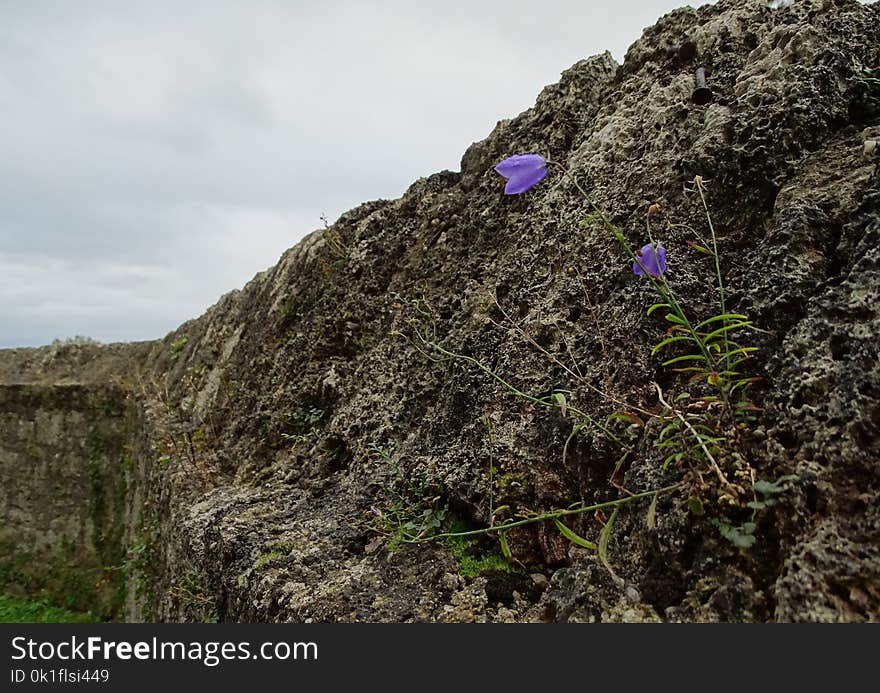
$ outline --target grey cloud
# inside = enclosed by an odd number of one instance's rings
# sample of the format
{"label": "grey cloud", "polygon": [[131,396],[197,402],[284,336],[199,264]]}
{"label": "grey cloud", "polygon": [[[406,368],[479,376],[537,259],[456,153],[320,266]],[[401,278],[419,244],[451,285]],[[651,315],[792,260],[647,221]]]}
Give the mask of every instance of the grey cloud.
{"label": "grey cloud", "polygon": [[282,251],[319,225],[321,212],[332,218],[365,200],[399,196],[414,179],[444,168],[456,169],[467,145],[486,136],[497,121],[529,108],[542,87],[557,80],[559,72],[584,57],[610,49],[620,60],[627,45],[676,2],[485,1],[407,2],[240,2],[182,3],[160,0],[149,3],[34,1],[0,4],[0,105],[5,113],[0,145],[0,346],[35,344],[78,333],[105,340],[157,338],[276,261]]}

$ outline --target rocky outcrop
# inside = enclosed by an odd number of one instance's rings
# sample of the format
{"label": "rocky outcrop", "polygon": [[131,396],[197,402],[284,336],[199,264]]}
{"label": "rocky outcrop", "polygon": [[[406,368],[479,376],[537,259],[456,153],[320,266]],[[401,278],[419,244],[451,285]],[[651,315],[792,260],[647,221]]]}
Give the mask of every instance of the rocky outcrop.
{"label": "rocky outcrop", "polygon": [[[120,517],[127,591],[124,618],[137,620],[382,621],[555,620],[860,621],[880,618],[880,517],[878,513],[880,377],[878,341],[878,88],[880,9],[847,0],[804,0],[776,10],[761,2],[720,1],[713,6],[673,11],[643,33],[619,67],[607,54],[579,62],[539,96],[535,106],[467,149],[459,173],[443,172],[415,182],[400,200],[365,203],[285,253],[277,265],[172,334],[126,359],[126,439],[130,460]],[[519,399],[484,369],[489,369],[529,395],[565,390],[567,402],[599,420],[624,406],[658,414],[657,390],[676,392],[685,382],[650,353],[665,331],[662,320],[644,313],[654,300],[649,284],[635,278],[614,237],[597,224],[580,224],[592,211],[576,187],[583,187],[637,248],[645,241],[645,223],[652,205],[654,230],[669,250],[669,280],[695,315],[711,315],[715,271],[688,242],[707,225],[699,197],[686,188],[699,175],[706,182],[731,309],[755,319],[755,418],[742,434],[748,449],[724,458],[725,471],[749,482],[791,479],[758,513],[699,486],[700,470],[664,465],[656,428],[614,423],[629,452],[618,470],[621,449],[595,430],[573,431],[565,412]],[[491,505],[524,514],[610,500],[685,480],[677,491],[623,506],[607,536],[607,560],[566,540],[550,523],[526,525],[506,534],[514,563],[505,562],[492,538],[393,545],[394,522],[476,528],[488,526]],[[538,152],[563,165],[525,196],[504,196],[494,165],[509,154]],[[722,519],[754,521],[754,546],[740,549],[718,531]],[[595,540],[610,517],[597,512],[572,521],[571,528]],[[27,445],[6,432],[40,411],[10,404],[17,423],[2,423],[7,449]],[[695,68],[704,67],[712,97],[706,104],[692,100]],[[412,339],[414,327],[444,350],[473,360],[446,359]],[[62,504],[23,524],[53,526],[50,514],[67,512]],[[32,464],[52,465],[51,446],[40,443]],[[89,425],[70,420],[71,451]],[[18,370],[0,355],[0,374],[10,383]],[[83,472],[81,455],[63,463]]]}

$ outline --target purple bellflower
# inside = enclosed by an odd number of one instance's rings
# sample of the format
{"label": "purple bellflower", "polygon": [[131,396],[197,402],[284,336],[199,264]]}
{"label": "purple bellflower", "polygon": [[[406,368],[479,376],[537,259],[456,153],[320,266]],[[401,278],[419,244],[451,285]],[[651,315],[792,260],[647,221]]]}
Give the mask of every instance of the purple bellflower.
{"label": "purple bellflower", "polygon": [[519,194],[528,190],[545,178],[548,172],[546,160],[541,156],[536,154],[513,155],[498,164],[494,169],[507,180],[504,193],[510,195]]}
{"label": "purple bellflower", "polygon": [[656,249],[649,243],[636,252],[640,262],[633,262],[633,270],[636,275],[644,275],[646,270],[649,275],[655,278],[666,271],[667,266],[666,261],[667,251],[662,245],[658,243]]}

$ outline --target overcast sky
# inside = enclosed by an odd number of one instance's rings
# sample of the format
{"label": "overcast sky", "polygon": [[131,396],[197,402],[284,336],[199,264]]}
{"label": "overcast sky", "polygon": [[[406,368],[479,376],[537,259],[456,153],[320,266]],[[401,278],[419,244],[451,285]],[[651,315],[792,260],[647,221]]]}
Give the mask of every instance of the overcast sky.
{"label": "overcast sky", "polygon": [[275,262],[281,253],[321,223],[368,199],[398,197],[416,178],[444,169],[457,170],[466,146],[487,136],[499,119],[512,117],[531,106],[543,86],[557,81],[560,72],[583,58],[609,49],[618,61],[644,28],[681,3],[674,0],[478,0],[173,2],[0,0],[0,347],[36,345],[80,334],[107,341],[159,338]]}

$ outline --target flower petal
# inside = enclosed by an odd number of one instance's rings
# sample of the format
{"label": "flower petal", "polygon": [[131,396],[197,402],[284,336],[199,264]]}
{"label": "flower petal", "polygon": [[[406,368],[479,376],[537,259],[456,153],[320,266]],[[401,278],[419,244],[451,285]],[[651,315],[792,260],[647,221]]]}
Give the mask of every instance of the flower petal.
{"label": "flower petal", "polygon": [[539,168],[537,169],[524,169],[510,176],[505,188],[504,193],[510,195],[523,193],[535,185],[546,177],[548,173],[547,168]]}
{"label": "flower petal", "polygon": [[667,267],[666,259],[667,253],[666,249],[661,245],[663,244],[659,244],[656,252],[657,264],[659,269],[659,273],[665,272]]}
{"label": "flower petal", "polygon": [[666,271],[666,257],[667,251],[661,244],[657,244],[656,250],[650,242],[638,251],[639,261],[633,263],[633,272],[637,275],[642,276],[647,271],[651,275],[656,277]]}
{"label": "flower petal", "polygon": [[542,156],[535,154],[526,154],[524,155],[514,155],[500,162],[495,168],[496,172],[507,178],[518,172],[529,170],[538,169],[546,166],[546,161]]}

